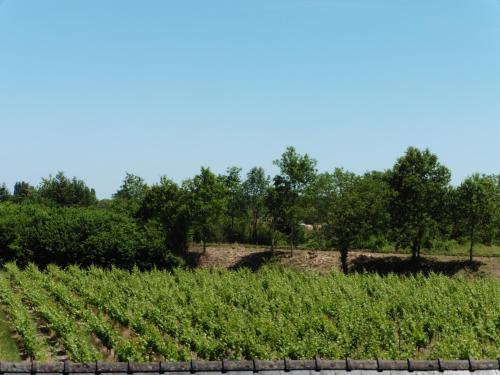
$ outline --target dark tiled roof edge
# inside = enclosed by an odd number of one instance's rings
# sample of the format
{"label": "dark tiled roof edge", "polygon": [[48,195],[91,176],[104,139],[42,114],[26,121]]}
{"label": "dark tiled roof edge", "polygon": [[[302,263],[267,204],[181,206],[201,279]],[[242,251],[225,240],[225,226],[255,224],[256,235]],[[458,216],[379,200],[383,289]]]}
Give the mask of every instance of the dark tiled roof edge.
{"label": "dark tiled roof edge", "polygon": [[233,360],[211,361],[167,362],[134,363],[130,362],[105,362],[75,363],[67,361],[46,363],[34,361],[16,362],[0,362],[0,374],[7,373],[59,373],[63,374],[82,373],[92,373],[98,375],[104,373],[153,373],[186,372],[195,373],[199,371],[227,372],[232,371],[251,371],[256,372],[270,370],[292,371],[297,370],[312,370],[316,371],[327,370],[370,370],[381,371],[388,370],[417,371],[453,371],[500,370],[500,358],[495,360],[410,360],[353,360],[349,359],[339,360],[331,360],[316,358],[312,360]]}

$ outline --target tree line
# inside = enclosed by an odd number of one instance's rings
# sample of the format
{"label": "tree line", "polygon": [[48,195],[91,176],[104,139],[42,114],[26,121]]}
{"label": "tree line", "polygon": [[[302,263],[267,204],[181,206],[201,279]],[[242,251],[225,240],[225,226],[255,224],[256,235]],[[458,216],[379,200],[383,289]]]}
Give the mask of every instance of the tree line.
{"label": "tree line", "polygon": [[4,184],[0,186],[0,257],[5,260],[16,260],[20,263],[102,265],[153,267],[169,267],[181,264],[193,242],[201,243],[204,252],[208,242],[236,242],[268,246],[272,249],[287,246],[292,253],[298,247],[340,250],[343,271],[347,271],[347,257],[350,250],[356,248],[376,250],[387,246],[408,250],[415,262],[420,259],[422,249],[431,249],[468,243],[471,262],[476,242],[489,245],[500,244],[500,175],[471,174],[458,187],[451,184],[451,173],[430,150],[409,147],[390,169],[357,174],[341,168],[319,173],[316,160],[305,154],[298,153],[294,147],[289,147],[274,163],[280,170],[274,177],[268,176],[262,167],[253,167],[243,177],[241,167],[231,167],[223,174],[216,174],[204,166],[197,175],[180,183],[163,176],[159,182],[149,185],[139,176],[127,174],[121,186],[111,199],[97,200],[95,191],[77,178],[68,178],[62,172],[44,179],[36,187],[22,181],[16,183],[12,192]]}

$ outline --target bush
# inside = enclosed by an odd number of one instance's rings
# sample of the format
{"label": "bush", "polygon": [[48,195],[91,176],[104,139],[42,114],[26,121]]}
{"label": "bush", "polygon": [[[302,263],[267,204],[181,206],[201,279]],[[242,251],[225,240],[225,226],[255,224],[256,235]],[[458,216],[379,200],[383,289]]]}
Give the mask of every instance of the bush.
{"label": "bush", "polygon": [[382,235],[372,235],[367,239],[358,243],[356,247],[363,249],[377,251],[383,250],[385,247],[389,246],[389,243],[386,237]]}
{"label": "bush", "polygon": [[436,240],[432,241],[430,249],[429,249],[431,253],[436,252],[434,253],[445,254],[450,253],[459,246],[458,242],[454,240],[442,239],[434,239]]}
{"label": "bush", "polygon": [[8,204],[0,204],[0,258],[5,261],[14,260],[21,264],[32,262],[42,266],[52,263],[64,266],[75,264],[84,266],[97,265],[108,267],[112,265],[129,268],[136,265],[142,268],[150,268],[154,266],[163,268],[181,264],[180,260],[172,255],[165,245],[166,239],[157,222],[148,222],[144,225],[139,225],[131,218],[125,215],[94,208],[57,208],[31,204],[24,205]]}

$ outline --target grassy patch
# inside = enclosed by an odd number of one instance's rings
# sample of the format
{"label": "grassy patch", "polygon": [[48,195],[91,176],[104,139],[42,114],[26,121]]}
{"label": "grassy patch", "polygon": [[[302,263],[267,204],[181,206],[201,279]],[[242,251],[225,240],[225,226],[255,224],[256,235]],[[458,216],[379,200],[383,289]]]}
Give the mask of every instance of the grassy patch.
{"label": "grassy patch", "polygon": [[21,358],[17,347],[13,339],[11,330],[10,325],[7,320],[4,312],[0,308],[0,360],[7,361],[20,361]]}

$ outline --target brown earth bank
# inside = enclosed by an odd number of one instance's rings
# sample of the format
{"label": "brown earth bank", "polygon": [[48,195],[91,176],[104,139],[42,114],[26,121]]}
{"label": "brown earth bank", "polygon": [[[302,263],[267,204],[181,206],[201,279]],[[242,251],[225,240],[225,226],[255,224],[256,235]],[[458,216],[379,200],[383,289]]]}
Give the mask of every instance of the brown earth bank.
{"label": "brown earth bank", "polygon": [[[312,270],[327,274],[333,270],[340,270],[340,257],[338,251],[298,250],[294,250],[292,255],[291,250],[277,249],[273,251],[267,248],[253,248],[241,245],[209,246],[204,254],[200,248],[193,248],[190,253],[193,266],[204,268],[219,268],[232,269],[249,268],[256,271],[265,264],[276,264],[300,270]],[[376,273],[382,275],[393,273],[407,275],[421,272],[427,274],[432,272],[445,274],[451,276],[457,275],[470,276],[491,276],[500,278],[500,257],[475,257],[473,263],[469,262],[467,257],[460,256],[426,255],[416,262],[412,261],[409,255],[397,253],[374,253],[358,250],[349,252],[349,271],[361,273],[367,272]]]}

